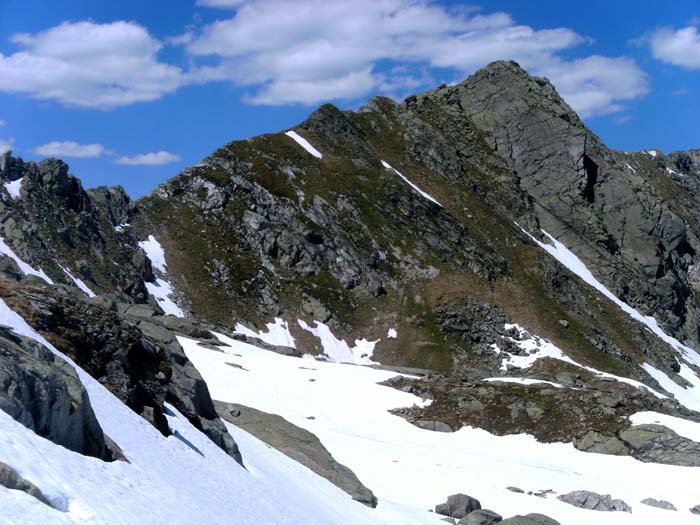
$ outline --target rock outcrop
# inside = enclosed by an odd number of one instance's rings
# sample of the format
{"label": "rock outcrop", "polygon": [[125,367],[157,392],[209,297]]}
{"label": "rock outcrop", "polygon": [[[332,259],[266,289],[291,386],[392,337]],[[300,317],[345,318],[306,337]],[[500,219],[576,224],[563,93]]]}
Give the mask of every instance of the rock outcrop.
{"label": "rock outcrop", "polygon": [[622,500],[618,499],[614,499],[609,495],[602,495],[590,491],[580,490],[558,496],[558,499],[574,506],[590,510],[610,512],[616,511],[627,512],[632,512],[632,508]]}
{"label": "rock outcrop", "polygon": [[112,452],[106,447],[104,434],[93,412],[88,395],[73,368],[67,363],[56,357],[48,350],[32,340],[18,336],[5,327],[0,327],[0,409],[28,428],[48,439],[73,451],[105,460],[113,460]]}
{"label": "rock outcrop", "polygon": [[243,405],[227,403],[216,401],[215,405],[218,413],[223,419],[253,435],[267,444],[305,466],[349,494],[353,499],[373,508],[377,505],[377,499],[369,488],[364,486],[353,472],[345,466],[337,462],[314,434],[291,423],[279,416],[263,412]]}
{"label": "rock outcrop", "polygon": [[8,489],[21,491],[26,493],[47,505],[52,506],[48,499],[44,495],[34,484],[22,477],[10,466],[4,463],[0,462],[0,485],[1,485]]}
{"label": "rock outcrop", "polygon": [[460,519],[465,517],[473,511],[481,509],[481,505],[478,500],[465,494],[460,493],[458,494],[450,495],[445,503],[440,504],[435,507],[435,512],[442,515]]}

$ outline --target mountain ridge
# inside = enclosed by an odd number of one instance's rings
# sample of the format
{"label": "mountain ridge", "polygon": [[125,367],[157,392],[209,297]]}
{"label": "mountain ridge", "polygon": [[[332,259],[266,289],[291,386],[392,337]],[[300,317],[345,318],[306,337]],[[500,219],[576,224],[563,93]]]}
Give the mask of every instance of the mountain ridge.
{"label": "mountain ridge", "polygon": [[[700,337],[700,222],[700,180],[695,152],[621,152],[608,149],[561,98],[548,80],[530,76],[515,62],[494,62],[458,84],[413,95],[399,103],[378,96],[354,112],[323,105],[293,129],[229,143],[134,202],[119,187],[85,190],[61,160],[26,163],[7,154],[0,157],[0,301],[38,334],[167,438],[176,437],[174,410],[230,457],[245,464],[238,447],[217,410],[220,377],[204,366],[201,352],[227,353],[239,343],[287,356],[371,366],[421,375],[386,379],[384,385],[432,402],[392,410],[418,428],[451,432],[470,426],[501,436],[529,433],[543,443],[571,443],[582,452],[630,456],[644,462],[690,467],[700,444],[665,427],[650,429],[634,422],[635,415],[648,412],[700,423],[700,359],[696,350]],[[0,338],[29,353],[37,341],[2,332]],[[253,373],[242,364],[226,362],[235,373]],[[89,425],[89,399],[83,399],[85,417]]]}

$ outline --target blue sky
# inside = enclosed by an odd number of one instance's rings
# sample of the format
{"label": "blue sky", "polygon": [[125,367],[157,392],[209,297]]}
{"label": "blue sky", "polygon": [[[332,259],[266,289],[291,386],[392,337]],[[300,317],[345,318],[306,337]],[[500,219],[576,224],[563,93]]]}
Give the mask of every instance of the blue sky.
{"label": "blue sky", "polygon": [[136,198],[231,140],[284,129],[300,121],[319,104],[330,101],[342,108],[355,108],[374,94],[398,98],[442,83],[458,81],[494,59],[515,59],[532,73],[548,76],[591,128],[611,147],[629,150],[656,147],[665,152],[700,147],[700,5],[697,0],[651,1],[589,1],[582,3],[542,0],[531,2],[499,0],[477,3],[406,0],[304,0],[142,0],[102,1],[0,0],[0,149],[10,148],[27,161],[54,155],[65,159],[87,187],[121,184]]}

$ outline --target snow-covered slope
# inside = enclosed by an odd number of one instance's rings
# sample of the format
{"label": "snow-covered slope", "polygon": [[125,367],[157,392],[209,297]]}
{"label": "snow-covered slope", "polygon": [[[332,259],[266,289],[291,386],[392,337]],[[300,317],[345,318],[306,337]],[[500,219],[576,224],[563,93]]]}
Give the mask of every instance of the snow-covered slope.
{"label": "snow-covered slope", "polygon": [[[658,524],[670,519],[675,523],[695,523],[698,519],[686,510],[697,503],[697,469],[645,463],[629,458],[579,452],[570,444],[542,444],[529,435],[495,436],[483,430],[466,427],[454,433],[442,433],[421,429],[390,413],[390,409],[426,403],[418,397],[378,384],[396,374],[365,367],[283,356],[219,335],[224,353],[199,346],[195,340],[178,338],[185,351],[207,382],[213,398],[248,405],[267,412],[277,414],[317,435],[337,460],[351,468],[378,497],[377,517],[387,508],[400,514],[399,524],[417,520],[423,523],[434,523],[435,517],[426,511],[452,493],[463,492],[478,498],[484,507],[493,509],[505,516],[535,512],[545,513],[565,524]],[[623,499],[633,507],[633,513],[608,513],[579,509],[557,500],[556,495],[575,490],[590,490]],[[641,504],[641,500],[649,497],[668,499],[681,510],[674,514]],[[508,486],[515,486],[527,491],[554,490],[554,494],[544,498],[511,492]],[[697,432],[700,423],[683,422]]]}
{"label": "snow-covered slope", "polygon": [[[174,434],[166,439],[151,425],[123,404],[95,380],[76,366],[80,378],[87,390],[94,410],[103,429],[121,448],[128,461],[108,463],[67,450],[39,436],[0,410],[0,438],[2,458],[23,477],[36,485],[58,510],[53,509],[23,492],[0,487],[0,523],[11,525],[33,523],[143,524],[146,518],[151,524],[265,524],[274,523],[297,524],[362,524],[393,523],[390,511],[386,520],[378,513],[356,502],[335,486],[244,432],[229,426],[245,456],[246,471],[193,426],[171,406],[167,420]],[[70,361],[39,335],[0,299],[0,324],[12,327],[15,332],[36,340],[64,359]]]}

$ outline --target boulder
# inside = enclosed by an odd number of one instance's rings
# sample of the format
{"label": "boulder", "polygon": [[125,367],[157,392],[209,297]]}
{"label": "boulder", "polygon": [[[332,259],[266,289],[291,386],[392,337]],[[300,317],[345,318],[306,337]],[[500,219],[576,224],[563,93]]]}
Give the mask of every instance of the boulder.
{"label": "boulder", "polygon": [[371,507],[376,507],[377,500],[371,490],[364,486],[350,469],[337,462],[316,436],[310,432],[294,425],[278,415],[269,414],[246,406],[215,401],[216,410],[223,419],[253,435],[262,441],[308,468],[320,476],[326,479],[350,495],[353,499]]}
{"label": "boulder", "polygon": [[681,436],[665,426],[653,424],[634,426],[620,433],[619,437],[626,445],[632,449],[632,455],[642,461],[684,466],[700,466],[700,443],[691,440]]}
{"label": "boulder", "polygon": [[48,499],[43,494],[35,485],[22,477],[10,466],[0,461],[0,485],[12,490],[19,490],[26,493],[47,505],[52,506]]}
{"label": "boulder", "polygon": [[577,449],[587,452],[612,455],[624,455],[629,454],[629,448],[618,437],[591,430],[579,439],[575,439],[573,443]]}
{"label": "boulder", "polygon": [[677,511],[677,508],[671,503],[665,500],[658,500],[654,498],[646,498],[640,502],[642,503],[651,506],[667,510]]}
{"label": "boulder", "polygon": [[492,525],[502,521],[502,516],[490,510],[484,509],[479,509],[473,511],[463,518],[459,520],[458,525]]}
{"label": "boulder", "polygon": [[105,444],[105,437],[92,409],[88,395],[74,369],[67,363],[33,340],[18,336],[8,329],[0,327],[0,409],[31,430],[57,444],[76,452],[106,460],[113,460],[112,455]]}
{"label": "boulder", "polygon": [[452,495],[448,496],[446,503],[440,504],[435,507],[435,513],[459,519],[463,518],[472,512],[481,509],[481,504],[477,499],[462,493]]}
{"label": "boulder", "polygon": [[435,420],[417,420],[412,423],[420,428],[433,431],[440,432],[449,433],[454,431],[449,425],[441,421]]}
{"label": "boulder", "polygon": [[507,524],[510,525],[561,525],[559,522],[547,516],[537,513],[532,513],[525,515],[517,515],[499,522],[503,525]]}
{"label": "boulder", "polygon": [[619,499],[614,499],[609,495],[602,495],[590,491],[580,490],[558,496],[559,500],[580,508],[599,511],[616,511],[631,512],[632,508],[623,501]]}

